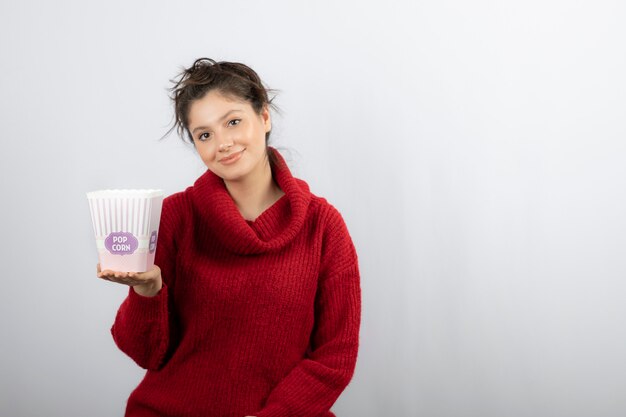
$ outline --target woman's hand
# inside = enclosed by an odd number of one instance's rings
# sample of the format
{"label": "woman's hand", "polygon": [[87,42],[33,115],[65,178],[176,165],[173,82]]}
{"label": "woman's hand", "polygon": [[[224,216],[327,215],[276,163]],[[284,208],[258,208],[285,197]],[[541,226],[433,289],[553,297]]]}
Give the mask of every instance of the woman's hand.
{"label": "woman's hand", "polygon": [[144,272],[123,272],[107,270],[101,271],[99,262],[97,265],[97,277],[114,282],[132,286],[135,292],[142,296],[151,297],[156,295],[162,287],[161,269],[156,264],[151,270]]}

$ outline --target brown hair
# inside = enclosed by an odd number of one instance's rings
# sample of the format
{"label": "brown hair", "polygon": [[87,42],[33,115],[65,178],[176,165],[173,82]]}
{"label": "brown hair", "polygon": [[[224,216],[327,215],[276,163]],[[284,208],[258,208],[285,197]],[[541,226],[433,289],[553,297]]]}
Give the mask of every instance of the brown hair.
{"label": "brown hair", "polygon": [[[240,99],[248,102],[259,116],[266,105],[277,111],[280,111],[273,103],[274,96],[270,99],[268,93],[272,93],[276,90],[266,88],[258,75],[254,70],[242,63],[222,61],[217,62],[209,58],[198,58],[190,68],[183,68],[178,80],[169,80],[175,85],[168,89],[175,108],[175,119],[174,124],[164,136],[167,136],[175,127],[180,138],[185,142],[185,136],[192,145],[193,139],[189,131],[188,116],[190,107],[193,102],[205,96],[209,91],[216,90],[222,94]],[[265,135],[266,153],[272,166],[278,162],[273,152],[267,152],[267,146],[271,130]]]}

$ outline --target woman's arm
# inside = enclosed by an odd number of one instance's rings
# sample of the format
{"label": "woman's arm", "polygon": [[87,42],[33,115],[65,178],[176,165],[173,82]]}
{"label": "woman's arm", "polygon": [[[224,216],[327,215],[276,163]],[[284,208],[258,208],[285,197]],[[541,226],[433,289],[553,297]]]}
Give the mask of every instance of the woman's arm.
{"label": "woman's arm", "polygon": [[119,307],[114,323],[111,328],[111,333],[117,346],[140,366],[145,369],[156,370],[161,368],[165,363],[167,353],[173,343],[174,325],[172,320],[173,304],[173,286],[175,279],[175,270],[176,248],[174,237],[174,213],[172,209],[172,200],[170,196],[163,201],[160,224],[154,263],[161,268],[162,287],[155,294],[130,287],[128,296]]}
{"label": "woman's arm", "polygon": [[311,337],[311,344],[307,355],[272,391],[263,409],[253,414],[258,417],[318,416],[326,414],[353,377],[358,352],[361,309],[361,299],[360,276],[357,255],[345,224],[339,213],[331,206],[330,216],[325,231],[320,275],[315,304],[315,323]]}

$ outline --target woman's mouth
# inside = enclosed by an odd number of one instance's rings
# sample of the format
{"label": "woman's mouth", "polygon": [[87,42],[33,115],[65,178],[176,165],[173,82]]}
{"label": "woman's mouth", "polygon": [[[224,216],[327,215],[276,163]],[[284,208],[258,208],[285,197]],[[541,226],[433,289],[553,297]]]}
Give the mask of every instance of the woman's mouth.
{"label": "woman's mouth", "polygon": [[245,148],[240,151],[219,160],[220,163],[228,165],[234,163],[240,159],[242,155],[242,153],[247,149]]}

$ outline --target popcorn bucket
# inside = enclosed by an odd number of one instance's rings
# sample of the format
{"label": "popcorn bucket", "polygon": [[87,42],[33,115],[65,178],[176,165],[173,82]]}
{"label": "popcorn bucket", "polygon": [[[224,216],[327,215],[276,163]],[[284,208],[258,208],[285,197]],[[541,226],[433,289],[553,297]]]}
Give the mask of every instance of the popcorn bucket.
{"label": "popcorn bucket", "polygon": [[101,270],[106,269],[123,272],[145,272],[153,267],[156,248],[158,231],[164,194],[162,190],[154,189],[115,189],[113,190],[100,190],[87,193]]}

